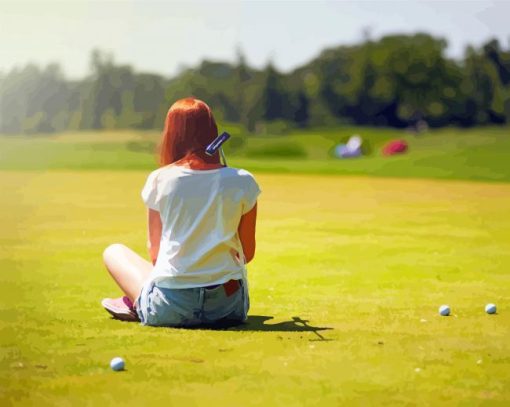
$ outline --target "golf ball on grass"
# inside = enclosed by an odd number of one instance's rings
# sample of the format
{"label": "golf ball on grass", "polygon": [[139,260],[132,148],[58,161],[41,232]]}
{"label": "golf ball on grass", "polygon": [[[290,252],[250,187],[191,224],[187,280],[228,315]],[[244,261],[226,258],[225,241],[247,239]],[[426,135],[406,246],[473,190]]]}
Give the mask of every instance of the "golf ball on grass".
{"label": "golf ball on grass", "polygon": [[495,314],[497,310],[496,305],[491,303],[490,303],[485,306],[485,312],[488,314]]}
{"label": "golf ball on grass", "polygon": [[125,364],[124,360],[120,357],[116,357],[112,359],[110,363],[110,367],[115,371],[120,371],[124,370]]}
{"label": "golf ball on grass", "polygon": [[450,314],[450,307],[447,305],[441,305],[439,308],[439,314],[442,316],[449,316]]}

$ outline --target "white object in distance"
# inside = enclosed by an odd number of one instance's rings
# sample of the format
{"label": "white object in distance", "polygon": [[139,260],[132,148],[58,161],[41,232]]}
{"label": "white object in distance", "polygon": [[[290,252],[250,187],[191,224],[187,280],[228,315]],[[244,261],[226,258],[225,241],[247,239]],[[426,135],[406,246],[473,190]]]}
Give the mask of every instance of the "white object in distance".
{"label": "white object in distance", "polygon": [[360,148],[362,144],[362,140],[360,136],[356,134],[350,137],[346,145],[347,149],[352,152],[356,151]]}

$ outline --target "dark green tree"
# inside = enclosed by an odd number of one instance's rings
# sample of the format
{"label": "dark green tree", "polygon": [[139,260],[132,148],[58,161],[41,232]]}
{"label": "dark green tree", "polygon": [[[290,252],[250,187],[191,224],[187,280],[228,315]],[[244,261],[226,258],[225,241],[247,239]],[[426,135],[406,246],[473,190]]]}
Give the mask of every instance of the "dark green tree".
{"label": "dark green tree", "polygon": [[262,93],[262,99],[263,113],[262,118],[267,121],[284,118],[284,112],[286,100],[286,96],[281,81],[281,77],[271,62],[269,62],[264,72],[264,81]]}

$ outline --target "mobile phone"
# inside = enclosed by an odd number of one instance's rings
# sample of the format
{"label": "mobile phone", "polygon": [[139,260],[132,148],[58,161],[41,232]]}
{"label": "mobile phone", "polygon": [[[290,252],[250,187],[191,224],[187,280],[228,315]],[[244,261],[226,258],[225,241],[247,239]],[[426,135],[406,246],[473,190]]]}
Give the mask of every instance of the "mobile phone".
{"label": "mobile phone", "polygon": [[225,156],[221,145],[231,137],[229,133],[225,132],[224,132],[221,134],[207,146],[205,151],[207,155],[211,156],[214,155],[219,149],[220,155],[221,157],[225,166],[227,165]]}

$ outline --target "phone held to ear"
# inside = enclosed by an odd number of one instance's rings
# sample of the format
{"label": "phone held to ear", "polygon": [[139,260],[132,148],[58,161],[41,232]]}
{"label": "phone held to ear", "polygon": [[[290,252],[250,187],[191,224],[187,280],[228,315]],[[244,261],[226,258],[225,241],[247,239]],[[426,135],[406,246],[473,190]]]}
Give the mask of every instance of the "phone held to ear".
{"label": "phone held to ear", "polygon": [[225,156],[222,147],[223,143],[229,139],[231,137],[229,133],[225,132],[223,132],[211,143],[207,146],[205,151],[207,155],[211,156],[213,155],[219,150],[224,165],[227,166],[227,164]]}

